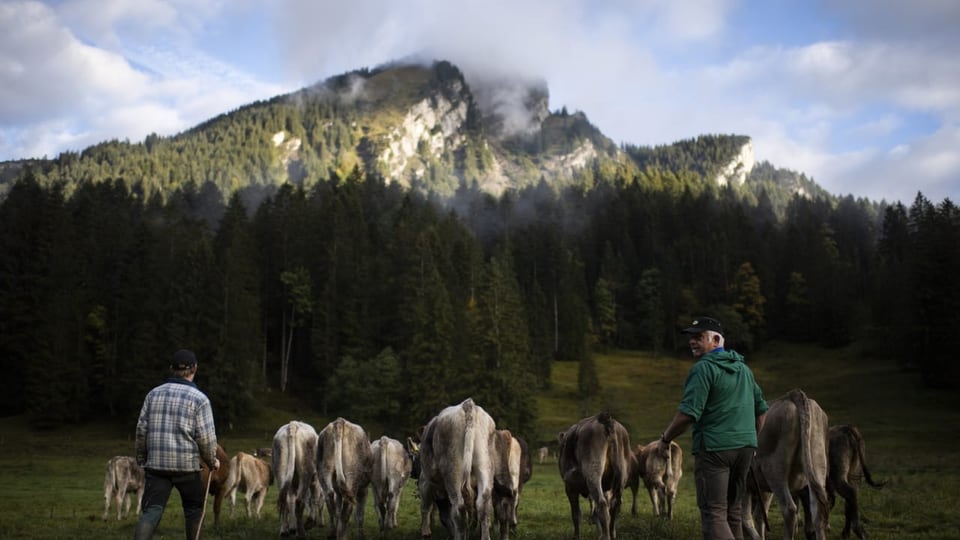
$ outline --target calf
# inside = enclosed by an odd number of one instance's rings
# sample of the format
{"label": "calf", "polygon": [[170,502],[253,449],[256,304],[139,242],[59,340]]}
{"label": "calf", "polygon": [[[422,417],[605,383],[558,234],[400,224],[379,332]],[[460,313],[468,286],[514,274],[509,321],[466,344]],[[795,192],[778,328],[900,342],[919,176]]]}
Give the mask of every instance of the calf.
{"label": "calf", "polygon": [[851,530],[862,540],[867,537],[860,518],[858,499],[859,483],[861,476],[871,487],[882,488],[886,482],[877,483],[873,481],[865,461],[865,445],[862,435],[857,427],[852,425],[838,425],[829,428],[829,468],[826,487],[829,507],[833,509],[837,492],[845,499],[845,523],[842,533],[842,538],[849,538]]}
{"label": "calf", "polygon": [[[214,495],[214,521],[215,525],[219,523],[219,518],[223,500],[226,494],[226,485],[230,470],[230,463],[227,455],[224,449],[218,443],[216,451],[216,457],[220,464],[219,468],[215,471],[209,481],[208,495]],[[209,469],[205,463],[201,459],[201,479],[205,486],[208,485]]]}
{"label": "calf", "polygon": [[532,476],[532,462],[528,446],[521,438],[513,436],[509,430],[497,430],[494,435],[494,472],[492,496],[494,513],[498,522],[501,540],[507,540],[511,529],[516,528],[518,521],[518,505],[523,486]]}
{"label": "calf", "polygon": [[226,484],[226,495],[230,498],[231,506],[230,517],[234,516],[236,494],[238,489],[242,489],[245,493],[247,516],[251,517],[251,502],[256,498],[255,514],[258,520],[261,515],[261,511],[269,485],[273,484],[273,477],[270,464],[258,458],[243,452],[240,452],[230,460],[230,470]]}
{"label": "calf", "polygon": [[636,460],[636,466],[632,472],[628,485],[633,493],[633,499],[631,511],[633,515],[637,515],[637,492],[641,478],[652,502],[654,515],[673,519],[673,506],[676,498],[679,482],[682,476],[682,449],[674,440],[668,445],[660,440],[656,440],[646,445],[638,445],[634,453]]}
{"label": "calf", "polygon": [[465,539],[468,508],[475,507],[482,540],[490,540],[489,528],[492,519],[493,461],[493,436],[495,429],[494,421],[484,409],[468,398],[459,404],[447,407],[429,422],[423,431],[419,452],[421,467],[418,484],[421,501],[421,536],[431,537],[431,523],[434,505],[438,508],[441,520],[454,540]]}
{"label": "calf", "polygon": [[255,457],[264,458],[268,458],[272,457],[272,448],[268,447],[262,447],[255,450],[253,454]]}
{"label": "calf", "polygon": [[374,507],[377,514],[381,534],[397,526],[397,513],[403,489],[412,472],[413,460],[401,443],[394,439],[383,436],[371,444],[372,462],[372,480],[374,500]]}
{"label": "calf", "polygon": [[326,496],[326,502],[336,538],[340,540],[347,538],[348,525],[351,512],[355,512],[359,537],[363,535],[363,521],[366,496],[372,473],[373,459],[369,438],[363,428],[342,418],[338,418],[326,426],[319,434],[316,458],[320,485]]}
{"label": "calf", "polygon": [[272,449],[272,468],[278,487],[278,512],[280,520],[280,538],[295,535],[299,538],[305,538],[307,529],[315,523],[323,524],[322,515],[323,498],[317,474],[316,463],[318,435],[313,427],[303,422],[293,421],[280,427],[274,437]]}
{"label": "calf", "polygon": [[132,494],[136,493],[136,514],[140,513],[145,484],[145,474],[143,468],[136,463],[136,458],[129,456],[115,456],[107,461],[104,485],[104,507],[103,520],[107,520],[111,500],[115,501],[117,513],[117,519],[121,520],[121,511],[125,505],[125,512],[129,514]]}
{"label": "calf", "polygon": [[825,540],[829,515],[826,490],[828,421],[827,416],[816,401],[807,397],[801,390],[795,389],[770,403],[763,428],[758,434],[758,447],[746,488],[754,490],[745,497],[743,508],[743,528],[752,539],[765,538],[765,532],[756,530],[754,512],[763,517],[763,523],[772,498],[776,496],[783,518],[785,540],[793,540],[798,520],[796,498],[802,499],[807,518],[803,521],[807,538]]}
{"label": "calf", "polygon": [[560,473],[570,505],[574,529],[574,538],[580,538],[581,511],[579,505],[579,496],[589,498],[592,508],[592,513],[602,540],[616,539],[616,519],[620,511],[623,489],[635,464],[630,445],[629,435],[625,428],[608,413],[602,413],[581,420],[559,435],[560,445],[558,463]]}

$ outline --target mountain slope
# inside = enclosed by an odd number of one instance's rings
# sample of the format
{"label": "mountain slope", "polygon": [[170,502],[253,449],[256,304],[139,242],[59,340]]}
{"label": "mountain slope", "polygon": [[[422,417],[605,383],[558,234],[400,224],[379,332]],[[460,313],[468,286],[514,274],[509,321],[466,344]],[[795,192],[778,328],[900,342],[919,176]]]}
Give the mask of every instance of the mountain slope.
{"label": "mountain slope", "polygon": [[592,125],[583,112],[549,111],[549,94],[543,82],[497,80],[476,82],[471,89],[458,67],[440,60],[430,65],[399,63],[345,73],[299,91],[256,102],[218,116],[174,137],[148,135],[142,143],[108,141],[78,152],[66,152],[52,159],[0,163],[0,182],[8,184],[29,168],[43,185],[62,184],[68,196],[79,182],[121,179],[145,198],[212,182],[225,197],[239,189],[276,186],[288,182],[308,187],[331,177],[345,178],[357,169],[407,187],[449,196],[461,185],[473,185],[495,195],[544,180],[556,186],[592,182],[597,177],[633,179],[644,170],[661,169],[694,173],[703,181],[724,183],[732,177],[741,185],[754,164],[749,138],[741,136],[709,136],[654,148],[626,147],[624,151]]}

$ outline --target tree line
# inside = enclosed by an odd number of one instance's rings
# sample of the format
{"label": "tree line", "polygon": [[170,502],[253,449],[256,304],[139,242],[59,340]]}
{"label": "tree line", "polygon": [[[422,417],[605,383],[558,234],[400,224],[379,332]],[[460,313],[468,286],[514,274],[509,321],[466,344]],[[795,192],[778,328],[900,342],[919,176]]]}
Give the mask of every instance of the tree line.
{"label": "tree line", "polygon": [[143,198],[122,179],[77,184],[68,197],[62,183],[47,188],[29,174],[13,186],[0,207],[0,358],[5,376],[0,383],[0,415],[27,414],[35,425],[49,427],[107,416],[129,424],[136,417],[145,392],[163,378],[171,352],[185,346],[200,357],[199,384],[212,399],[218,423],[242,424],[263,387],[292,394],[328,414],[416,429],[444,406],[472,395],[506,428],[530,434],[537,417],[535,393],[548,385],[553,362],[579,361],[579,392],[586,397],[600,392],[591,353],[609,348],[640,348],[673,355],[686,347],[676,328],[703,313],[723,320],[732,347],[749,352],[773,338],[840,346],[862,339],[869,354],[919,369],[929,385],[956,384],[958,369],[946,341],[960,321],[960,288],[953,278],[960,267],[960,213],[949,199],[935,205],[919,194],[912,205],[877,206],[855,198],[793,197],[782,217],[732,187],[664,190],[638,178],[556,188],[544,182],[496,197],[464,184],[448,199],[407,189],[355,168],[346,178],[334,175],[309,187],[290,185],[240,190],[226,198],[214,182],[183,185],[167,196]]}

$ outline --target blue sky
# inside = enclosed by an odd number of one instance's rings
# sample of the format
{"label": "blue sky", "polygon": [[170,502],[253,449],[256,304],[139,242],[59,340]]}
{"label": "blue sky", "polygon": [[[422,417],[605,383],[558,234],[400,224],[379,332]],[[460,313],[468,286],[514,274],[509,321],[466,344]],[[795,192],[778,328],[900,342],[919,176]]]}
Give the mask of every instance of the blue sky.
{"label": "blue sky", "polygon": [[831,193],[911,203],[919,190],[931,201],[960,200],[960,31],[960,3],[953,0],[750,0],[350,0],[0,0],[0,160],[48,156],[111,139],[139,141],[149,133],[172,135],[240,105],[293,91],[333,75],[414,55],[454,61],[470,80],[502,76],[538,78],[548,82],[551,109],[579,110],[616,142],[656,146],[704,134],[731,133],[752,136],[757,159],[807,174]]}

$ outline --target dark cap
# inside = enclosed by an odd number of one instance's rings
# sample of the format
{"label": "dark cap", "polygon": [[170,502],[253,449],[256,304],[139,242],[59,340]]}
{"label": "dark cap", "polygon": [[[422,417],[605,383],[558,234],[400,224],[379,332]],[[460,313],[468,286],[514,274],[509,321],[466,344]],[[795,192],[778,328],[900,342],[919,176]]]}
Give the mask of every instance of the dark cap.
{"label": "dark cap", "polygon": [[699,334],[708,331],[713,331],[723,336],[723,331],[719,321],[710,317],[698,317],[692,322],[690,326],[681,331],[682,333],[689,334]]}
{"label": "dark cap", "polygon": [[174,353],[171,364],[171,368],[175,370],[184,370],[196,365],[197,361],[193,351],[182,349]]}

